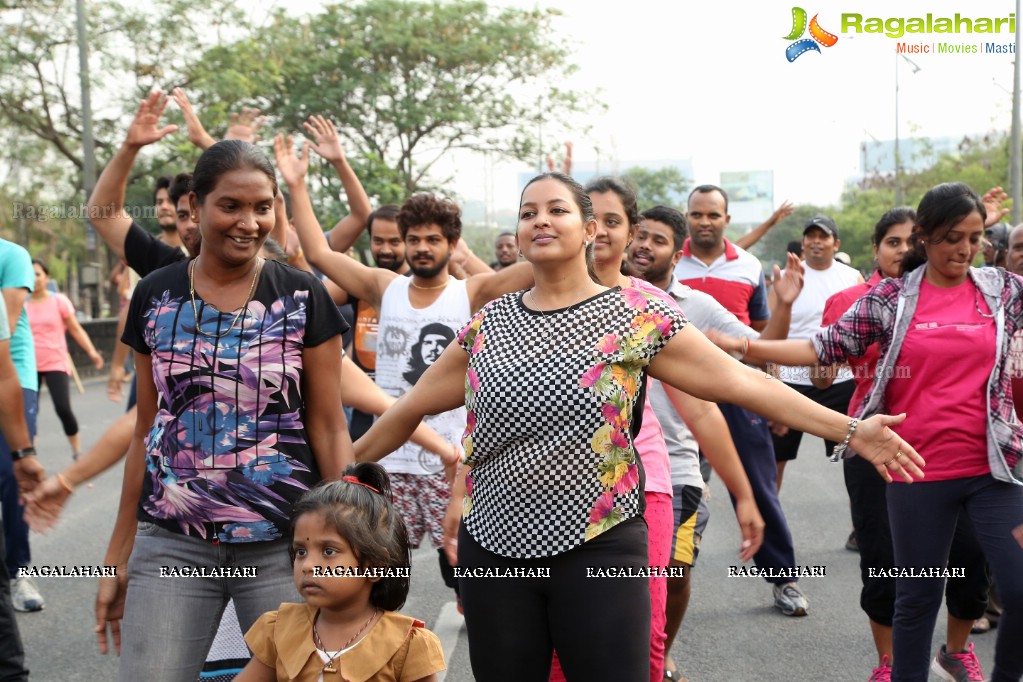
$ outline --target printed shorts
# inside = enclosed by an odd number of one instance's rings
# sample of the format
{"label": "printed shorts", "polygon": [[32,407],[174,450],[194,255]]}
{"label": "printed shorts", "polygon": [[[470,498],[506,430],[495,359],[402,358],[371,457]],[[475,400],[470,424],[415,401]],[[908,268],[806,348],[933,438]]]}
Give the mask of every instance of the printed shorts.
{"label": "printed shorts", "polygon": [[413,474],[390,473],[389,477],[394,497],[394,505],[405,521],[411,548],[418,549],[422,536],[428,532],[433,545],[438,548],[443,548],[443,530],[442,525],[450,497],[450,489],[444,473],[427,475]]}

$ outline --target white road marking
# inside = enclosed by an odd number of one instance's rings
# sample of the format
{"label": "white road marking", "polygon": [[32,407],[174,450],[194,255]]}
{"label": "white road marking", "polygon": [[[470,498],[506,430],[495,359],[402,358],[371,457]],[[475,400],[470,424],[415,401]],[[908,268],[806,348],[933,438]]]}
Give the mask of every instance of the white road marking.
{"label": "white road marking", "polygon": [[[449,668],[453,653],[458,643],[460,631],[464,626],[464,617],[458,613],[456,602],[452,601],[444,604],[440,612],[433,630],[438,637],[445,655],[445,661]],[[447,670],[438,673],[437,678],[439,682],[443,682],[446,676]]]}

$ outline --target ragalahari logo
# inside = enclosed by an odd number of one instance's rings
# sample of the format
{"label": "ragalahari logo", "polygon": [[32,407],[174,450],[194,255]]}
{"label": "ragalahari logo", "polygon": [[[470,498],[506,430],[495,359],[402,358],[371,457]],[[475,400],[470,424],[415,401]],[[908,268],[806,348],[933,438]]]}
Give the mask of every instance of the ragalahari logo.
{"label": "ragalahari logo", "polygon": [[815,15],[809,23],[809,33],[811,38],[799,39],[807,29],[807,12],[799,7],[792,7],[792,31],[783,39],[796,41],[787,47],[785,52],[788,62],[793,62],[801,55],[811,50],[820,53],[819,44],[825,47],[834,46],[838,40],[838,36],[823,29],[818,23],[818,15]]}

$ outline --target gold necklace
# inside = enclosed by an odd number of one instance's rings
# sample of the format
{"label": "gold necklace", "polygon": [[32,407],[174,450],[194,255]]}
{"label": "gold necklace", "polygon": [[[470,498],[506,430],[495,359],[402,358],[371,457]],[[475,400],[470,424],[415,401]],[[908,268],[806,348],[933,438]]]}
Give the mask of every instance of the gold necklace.
{"label": "gold necklace", "polygon": [[433,290],[443,288],[447,286],[451,281],[450,276],[449,278],[442,283],[442,284],[430,286],[424,286],[416,284],[414,280],[410,278],[410,285],[414,288],[422,290]]}
{"label": "gold necklace", "polygon": [[188,269],[189,281],[189,290],[192,308],[196,326],[196,331],[200,334],[208,338],[218,339],[223,338],[232,332],[242,315],[247,312],[247,308],[253,297],[256,285],[264,260],[258,257],[254,273],[246,299],[244,304],[235,315],[230,326],[225,332],[218,334],[203,331],[200,326],[200,319],[195,300],[194,283],[194,271],[196,260],[191,261]]}
{"label": "gold necklace", "polygon": [[313,627],[314,642],[319,649],[329,656],[329,660],[325,664],[320,673],[333,673],[338,671],[333,665],[334,661],[340,656],[343,651],[353,644],[366,629],[376,616],[380,613],[380,609],[374,609],[369,619],[363,625],[355,635],[344,644],[332,655],[328,654],[328,650],[325,647],[318,633],[316,623],[320,615],[318,611],[314,620]]}

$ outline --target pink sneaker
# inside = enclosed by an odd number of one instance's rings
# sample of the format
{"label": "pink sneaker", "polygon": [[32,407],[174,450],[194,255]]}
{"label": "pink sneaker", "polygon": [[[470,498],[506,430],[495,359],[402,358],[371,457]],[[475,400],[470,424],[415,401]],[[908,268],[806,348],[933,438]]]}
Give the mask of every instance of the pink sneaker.
{"label": "pink sneaker", "polygon": [[931,665],[931,670],[942,679],[954,682],[984,682],[985,678],[978,660],[974,653],[974,646],[971,641],[966,652],[951,654],[947,653],[945,645],[943,645]]}
{"label": "pink sneaker", "polygon": [[888,662],[890,658],[886,655],[882,656],[881,665],[873,669],[871,676],[868,678],[868,682],[891,682],[892,669]]}

